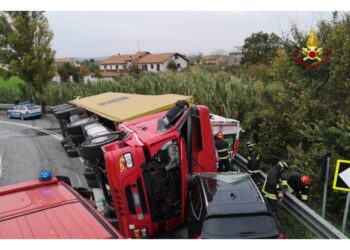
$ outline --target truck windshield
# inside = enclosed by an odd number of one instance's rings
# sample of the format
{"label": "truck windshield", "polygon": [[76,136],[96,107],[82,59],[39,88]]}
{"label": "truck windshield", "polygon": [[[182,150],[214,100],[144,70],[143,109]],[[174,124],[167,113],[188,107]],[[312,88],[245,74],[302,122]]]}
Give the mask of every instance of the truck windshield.
{"label": "truck windshield", "polygon": [[212,217],[204,221],[203,226],[203,238],[216,238],[220,239],[229,238],[242,238],[240,239],[249,238],[278,238],[279,231],[274,220],[272,216],[267,214],[265,215],[250,215],[242,216],[226,217],[228,216],[220,217]]}

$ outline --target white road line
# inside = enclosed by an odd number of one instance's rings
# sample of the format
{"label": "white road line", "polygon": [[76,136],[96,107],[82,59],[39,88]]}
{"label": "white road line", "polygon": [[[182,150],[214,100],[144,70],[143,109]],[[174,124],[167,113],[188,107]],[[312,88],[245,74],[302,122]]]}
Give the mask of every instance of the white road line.
{"label": "white road line", "polygon": [[79,185],[79,186],[83,186],[78,175],[75,173],[75,175],[78,181]]}
{"label": "white road line", "polygon": [[43,128],[38,127],[30,125],[19,123],[7,121],[0,121],[0,125],[1,123],[4,124],[15,125],[24,127],[33,129],[50,135],[54,137],[59,140],[62,140],[63,138],[60,134],[47,130]]}
{"label": "white road line", "polygon": [[[45,133],[54,137],[59,140],[62,140],[63,138],[60,134],[47,130],[46,129],[35,126],[30,125],[26,124],[19,123],[8,121],[0,121],[0,125],[1,123],[4,124],[15,125],[24,127],[29,128]],[[80,156],[79,159],[82,165],[84,166],[83,162],[84,162],[82,158]],[[1,174],[1,170],[0,172]]]}

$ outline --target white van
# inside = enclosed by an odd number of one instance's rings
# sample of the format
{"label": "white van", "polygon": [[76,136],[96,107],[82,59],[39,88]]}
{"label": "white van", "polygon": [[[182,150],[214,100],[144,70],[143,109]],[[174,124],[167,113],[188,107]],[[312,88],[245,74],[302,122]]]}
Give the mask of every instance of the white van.
{"label": "white van", "polygon": [[225,135],[224,140],[228,142],[230,150],[229,153],[230,158],[231,158],[236,154],[238,153],[239,139],[239,135],[242,129],[240,126],[240,122],[238,120],[227,118],[213,114],[210,114],[210,119],[214,137],[219,132],[221,132]]}

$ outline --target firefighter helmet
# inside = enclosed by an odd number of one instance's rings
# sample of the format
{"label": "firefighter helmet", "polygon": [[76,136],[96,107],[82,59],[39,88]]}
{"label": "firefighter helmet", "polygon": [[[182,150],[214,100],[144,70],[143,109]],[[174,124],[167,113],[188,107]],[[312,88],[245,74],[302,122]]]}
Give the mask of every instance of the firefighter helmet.
{"label": "firefighter helmet", "polygon": [[224,134],[222,132],[218,132],[217,134],[217,138],[222,139],[224,139]]}
{"label": "firefighter helmet", "polygon": [[302,176],[301,178],[301,182],[306,185],[310,185],[312,180],[311,179],[309,176]]}
{"label": "firefighter helmet", "polygon": [[288,169],[289,167],[288,162],[285,160],[280,160],[277,165],[282,169]]}

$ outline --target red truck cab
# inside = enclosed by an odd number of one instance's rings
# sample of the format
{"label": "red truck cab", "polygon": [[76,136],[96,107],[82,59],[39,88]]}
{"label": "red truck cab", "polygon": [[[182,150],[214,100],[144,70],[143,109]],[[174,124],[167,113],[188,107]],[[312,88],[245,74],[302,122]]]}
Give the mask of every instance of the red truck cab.
{"label": "red truck cab", "polygon": [[119,125],[119,130],[127,134],[122,140],[103,146],[109,185],[121,233],[127,238],[148,238],[160,231],[171,231],[177,226],[185,222],[186,214],[187,190],[187,183],[188,173],[205,172],[216,172],[216,162],[215,149],[209,111],[207,107],[199,105],[190,106],[184,101],[178,101],[175,107],[168,111],[147,116],[128,122]]}
{"label": "red truck cab", "polygon": [[34,180],[7,186],[0,188],[0,238],[7,239],[91,239],[102,239],[123,238],[123,236],[92,206],[81,196],[77,192],[64,182],[58,181],[54,176],[51,180],[45,181]]}

